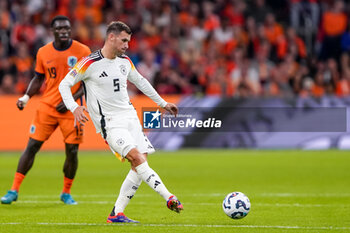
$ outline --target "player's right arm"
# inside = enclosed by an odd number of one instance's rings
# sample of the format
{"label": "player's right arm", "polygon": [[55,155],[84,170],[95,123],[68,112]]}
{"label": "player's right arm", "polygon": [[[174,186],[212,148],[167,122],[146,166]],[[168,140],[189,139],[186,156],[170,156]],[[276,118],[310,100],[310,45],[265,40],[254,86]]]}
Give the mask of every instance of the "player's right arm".
{"label": "player's right arm", "polygon": [[25,106],[31,97],[37,93],[38,93],[45,79],[45,75],[40,73],[36,73],[35,75],[29,84],[29,85],[24,96],[23,96],[18,99],[16,104],[19,110],[23,110]]}
{"label": "player's right arm", "polygon": [[69,72],[61,82],[59,86],[59,90],[63,101],[68,110],[70,110],[73,114],[76,121],[83,125],[88,119],[84,112],[84,111],[88,113],[87,109],[83,106],[78,105],[75,101],[71,91],[71,87],[80,81],[83,80],[84,75],[84,71],[81,66],[80,68],[79,61],[74,68]]}
{"label": "player's right arm", "polygon": [[[91,54],[91,52],[90,48],[85,45],[82,44],[78,42],[79,46],[79,51],[81,55],[82,53],[82,57],[86,57],[90,55],[88,54]],[[81,84],[79,88],[73,95],[73,97],[75,101],[82,97],[84,94],[83,84],[82,86]],[[69,110],[66,107],[64,102],[62,101],[56,106],[56,110],[61,113],[64,113]],[[83,59],[80,60],[80,61],[81,62]],[[78,53],[78,51],[75,52]]]}
{"label": "player's right arm", "polygon": [[37,53],[36,60],[35,70],[35,74],[28,87],[26,91],[25,95],[19,98],[16,104],[19,109],[20,110],[24,110],[23,109],[31,97],[37,93],[38,93],[45,79],[45,69],[43,65],[43,58],[45,53],[44,52],[42,48],[40,48]]}
{"label": "player's right arm", "polygon": [[[83,86],[81,84],[79,88],[73,95],[74,100],[76,100],[83,96],[84,94]],[[65,105],[63,101],[61,102],[56,106],[56,110],[61,113],[64,113],[68,111],[68,110]]]}

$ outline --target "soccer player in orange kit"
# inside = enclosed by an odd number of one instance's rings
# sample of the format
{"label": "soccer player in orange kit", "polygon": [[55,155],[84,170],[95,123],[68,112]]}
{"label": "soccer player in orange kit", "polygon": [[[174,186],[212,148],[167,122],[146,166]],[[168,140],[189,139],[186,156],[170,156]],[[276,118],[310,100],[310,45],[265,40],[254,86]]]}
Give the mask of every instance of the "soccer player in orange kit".
{"label": "soccer player in orange kit", "polygon": [[[34,94],[38,93],[45,80],[46,88],[42,96],[34,119],[30,128],[30,134],[28,144],[19,161],[17,169],[11,189],[1,199],[1,204],[10,204],[17,199],[20,186],[27,173],[32,167],[36,154],[44,143],[59,126],[64,138],[65,146],[66,158],[63,169],[64,175],[64,183],[62,192],[59,198],[66,204],[77,204],[70,194],[70,190],[75,176],[78,164],[78,159],[77,155],[79,145],[82,141],[83,133],[83,125],[74,122],[74,117],[72,113],[66,109],[59,92],[58,87],[61,81],[65,76],[74,66],[79,59],[92,53],[88,47],[76,41],[71,39],[71,26],[69,18],[62,16],[55,16],[51,22],[51,29],[54,35],[54,41],[49,43],[38,50],[36,60],[35,75],[28,87],[24,96],[18,99],[17,106],[21,111],[28,101]],[[83,95],[83,86],[79,83],[71,88],[74,95],[74,99],[77,100]]]}

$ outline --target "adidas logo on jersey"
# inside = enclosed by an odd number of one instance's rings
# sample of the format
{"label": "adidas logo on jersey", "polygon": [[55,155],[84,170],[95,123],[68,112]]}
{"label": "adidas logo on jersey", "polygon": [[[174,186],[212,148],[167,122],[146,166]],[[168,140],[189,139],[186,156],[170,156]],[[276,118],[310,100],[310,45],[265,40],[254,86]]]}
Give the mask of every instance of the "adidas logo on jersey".
{"label": "adidas logo on jersey", "polygon": [[100,74],[99,78],[106,77],[108,76],[106,72],[104,71]]}

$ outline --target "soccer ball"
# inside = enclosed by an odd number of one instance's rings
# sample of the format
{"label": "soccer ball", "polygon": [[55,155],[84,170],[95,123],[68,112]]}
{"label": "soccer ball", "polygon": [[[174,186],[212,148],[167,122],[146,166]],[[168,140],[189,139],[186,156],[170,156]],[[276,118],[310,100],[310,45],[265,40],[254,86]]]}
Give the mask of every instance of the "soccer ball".
{"label": "soccer ball", "polygon": [[232,192],[227,195],[223,201],[222,207],[226,215],[233,219],[239,219],[243,218],[249,213],[251,204],[247,196],[244,194],[240,192]]}

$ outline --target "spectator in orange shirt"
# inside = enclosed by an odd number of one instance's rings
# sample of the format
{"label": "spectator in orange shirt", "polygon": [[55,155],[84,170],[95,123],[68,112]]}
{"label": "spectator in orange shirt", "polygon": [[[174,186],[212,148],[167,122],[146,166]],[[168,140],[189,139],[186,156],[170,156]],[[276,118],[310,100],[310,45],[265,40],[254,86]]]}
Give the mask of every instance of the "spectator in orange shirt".
{"label": "spectator in orange shirt", "polygon": [[219,14],[220,16],[225,18],[229,20],[230,24],[234,26],[243,26],[245,22],[245,20],[244,13],[247,7],[245,2],[241,0],[238,0],[233,3],[232,1],[228,3],[224,6],[224,8]]}
{"label": "spectator in orange shirt", "polygon": [[264,27],[265,33],[267,39],[272,45],[276,45],[278,39],[282,37],[283,35],[283,30],[282,26],[278,23],[276,22],[274,14],[270,13],[266,16]]}
{"label": "spectator in orange shirt", "polygon": [[320,57],[321,60],[326,60],[329,58],[334,58],[338,60],[341,54],[341,38],[342,34],[346,31],[347,23],[347,17],[344,11],[344,2],[341,0],[337,0],[334,4],[330,11],[326,11],[322,17],[322,28],[324,35]]}
{"label": "spectator in orange shirt", "polygon": [[102,22],[103,18],[101,6],[100,4],[94,4],[94,0],[86,0],[85,2],[78,4],[77,8],[75,10],[75,19],[79,21],[84,21],[88,16],[92,18],[94,23],[96,24],[100,24]]}
{"label": "spectator in orange shirt", "polygon": [[208,1],[205,1],[203,4],[203,9],[205,18],[204,25],[204,29],[210,32],[214,30],[220,26],[220,21],[219,17],[215,14],[214,13],[214,4]]}
{"label": "spectator in orange shirt", "polygon": [[306,49],[304,42],[301,38],[297,36],[295,29],[291,27],[290,26],[287,30],[286,35],[281,37],[278,41],[277,44],[277,55],[279,59],[283,59],[287,54],[287,53],[292,52],[296,50],[294,55],[296,56],[297,60],[304,59],[305,59],[307,54]]}
{"label": "spectator in orange shirt", "polygon": [[86,17],[83,22],[76,22],[76,31],[77,39],[83,43],[84,44],[91,48],[92,52],[98,49],[103,43],[104,39],[102,34],[98,26],[94,21],[92,17],[93,16],[86,16]]}
{"label": "spectator in orange shirt", "polygon": [[325,34],[325,36],[338,36],[344,33],[346,29],[347,23],[347,17],[344,11],[345,6],[343,0],[337,0],[334,4],[330,11],[326,11],[323,15],[322,20],[323,20],[322,25],[323,30]]}
{"label": "spectator in orange shirt", "polygon": [[311,94],[315,97],[322,97],[325,93],[324,82],[324,78],[322,74],[321,73],[317,73],[315,79],[315,80],[311,88]]}
{"label": "spectator in orange shirt", "polygon": [[16,23],[12,30],[11,35],[11,46],[16,47],[20,42],[24,42],[30,46],[30,47],[34,45],[36,38],[36,33],[33,24],[31,24],[30,16],[26,11],[24,7],[23,11],[20,16],[20,22]]}
{"label": "spectator in orange shirt", "polygon": [[33,60],[29,53],[28,45],[23,42],[21,42],[17,47],[17,52],[16,56],[13,57],[13,61],[16,66],[18,72],[23,75],[28,76],[29,80],[31,77],[31,71],[33,63]]}
{"label": "spectator in orange shirt", "polygon": [[8,10],[8,2],[4,0],[1,0],[0,3],[0,30],[10,30],[11,24],[11,18],[10,14]]}
{"label": "spectator in orange shirt", "polygon": [[17,47],[17,54],[12,59],[13,62],[16,67],[18,73],[16,87],[17,92],[22,93],[24,93],[26,88],[28,85],[30,81],[32,74],[33,59],[32,58],[29,53],[28,46],[23,42],[21,42]]}

